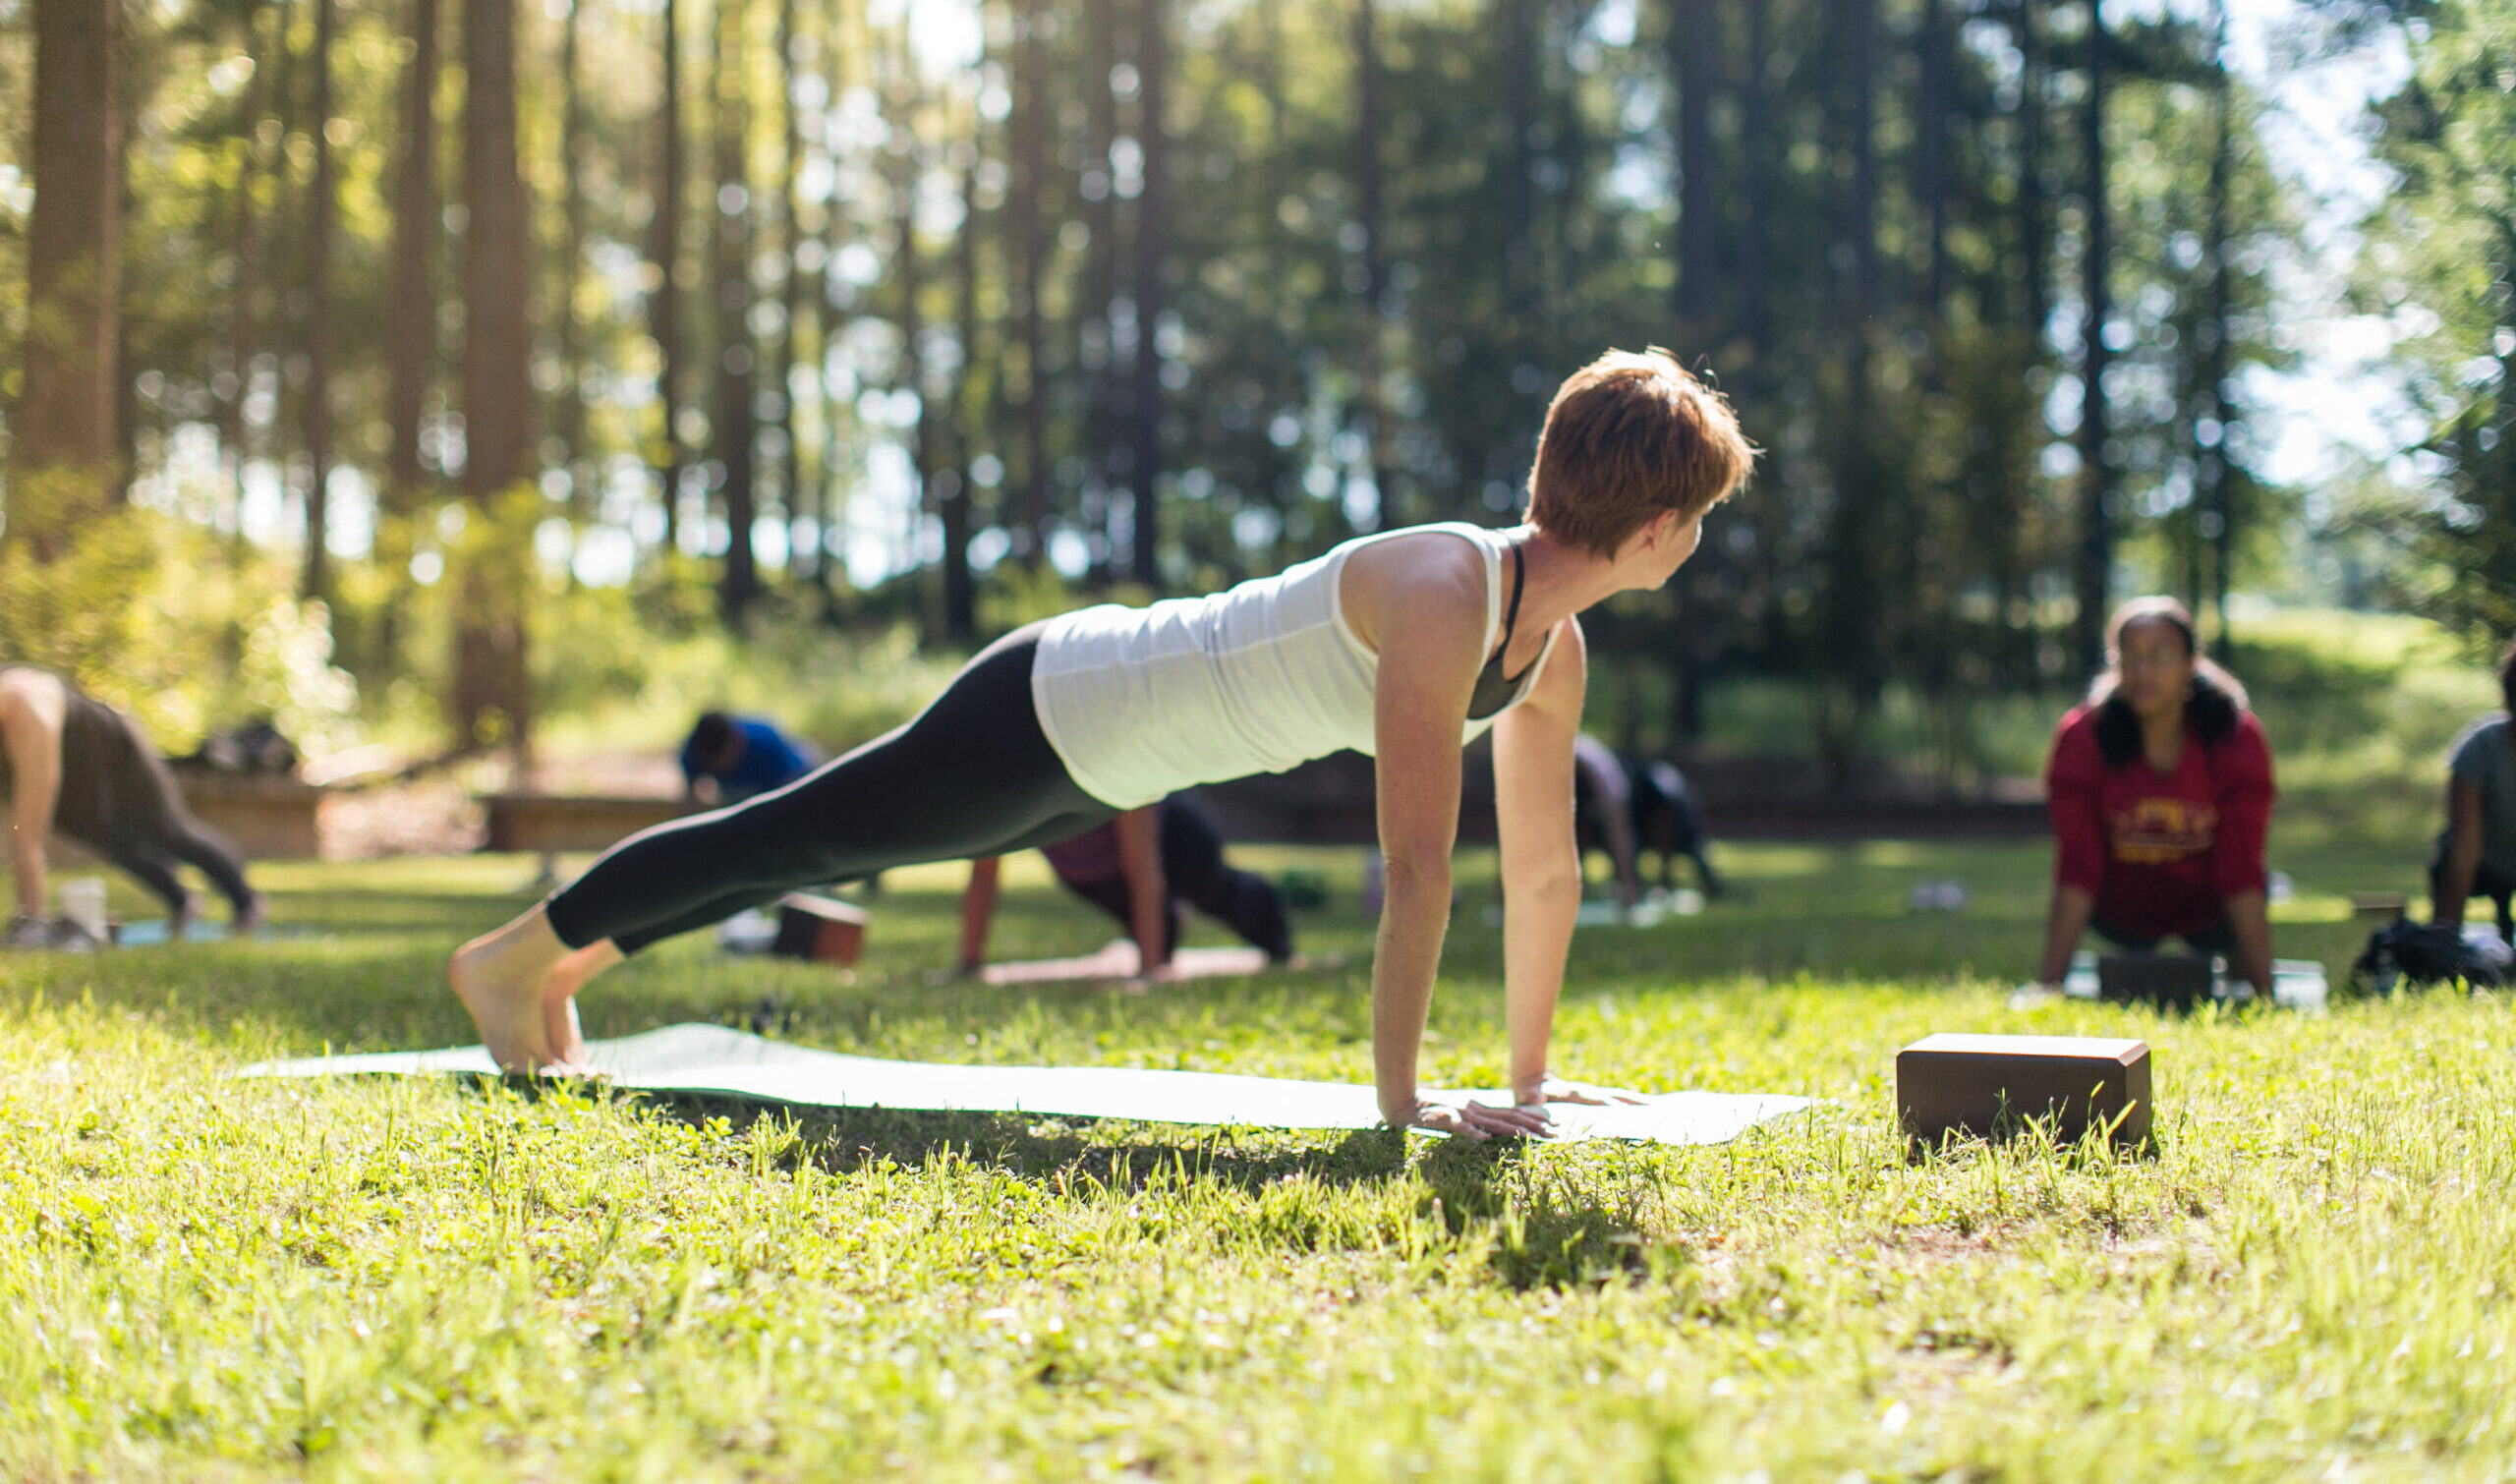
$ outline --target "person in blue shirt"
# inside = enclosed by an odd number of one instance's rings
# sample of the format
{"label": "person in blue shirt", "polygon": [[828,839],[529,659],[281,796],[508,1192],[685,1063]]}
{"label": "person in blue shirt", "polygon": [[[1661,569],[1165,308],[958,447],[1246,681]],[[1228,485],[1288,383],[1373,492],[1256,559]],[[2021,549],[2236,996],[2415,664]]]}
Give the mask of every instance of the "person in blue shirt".
{"label": "person in blue shirt", "polygon": [[810,771],[814,764],[804,751],[769,721],[712,711],[700,715],[678,758],[689,797],[700,800],[704,781],[716,804],[729,804],[784,786]]}

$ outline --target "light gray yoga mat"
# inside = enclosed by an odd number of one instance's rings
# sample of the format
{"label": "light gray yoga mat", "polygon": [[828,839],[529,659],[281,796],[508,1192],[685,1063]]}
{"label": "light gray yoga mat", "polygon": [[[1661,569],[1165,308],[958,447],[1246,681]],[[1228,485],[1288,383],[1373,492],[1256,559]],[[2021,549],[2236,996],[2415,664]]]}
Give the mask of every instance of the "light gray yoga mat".
{"label": "light gray yoga mat", "polygon": [[[1036,1115],[1109,1117],[1171,1123],[1315,1129],[1365,1129],[1381,1123],[1372,1088],[1358,1085],[1169,1070],[934,1064],[847,1056],[775,1042],[715,1025],[693,1023],[589,1044],[590,1059],[616,1086],[634,1089],[722,1094],[810,1107],[1019,1113]],[[1681,1092],[1654,1096],[1638,1106],[1555,1105],[1551,1110],[1559,1139],[1604,1138],[1682,1145],[1726,1143],[1754,1125],[1804,1110],[1813,1100],[1793,1096]],[[493,1073],[494,1067],[483,1047],[372,1054],[260,1062],[243,1068],[239,1075],[264,1077]],[[1471,1095],[1492,1104],[1509,1101],[1505,1093],[1482,1090]]]}

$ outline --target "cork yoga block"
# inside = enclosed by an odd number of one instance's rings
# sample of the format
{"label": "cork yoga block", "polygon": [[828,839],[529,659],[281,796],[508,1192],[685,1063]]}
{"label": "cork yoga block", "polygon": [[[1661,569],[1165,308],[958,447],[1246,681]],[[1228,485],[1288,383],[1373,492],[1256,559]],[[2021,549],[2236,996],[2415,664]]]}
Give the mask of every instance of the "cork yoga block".
{"label": "cork yoga block", "polygon": [[2116,1143],[2139,1146],[2149,1141],[2153,1111],[2150,1052],[2144,1041],[2128,1039],[1941,1033],[1905,1047],[1897,1058],[1897,1102],[1901,1121],[1909,1139],[1935,1146],[1951,1133],[1986,1137],[2009,1131],[2026,1118],[2051,1117],[2057,1138],[2067,1142],[2082,1137],[2089,1128],[2111,1126]]}
{"label": "cork yoga block", "polygon": [[772,951],[778,956],[852,966],[861,952],[868,915],[862,908],[831,898],[798,892],[789,894],[778,901],[778,930]]}

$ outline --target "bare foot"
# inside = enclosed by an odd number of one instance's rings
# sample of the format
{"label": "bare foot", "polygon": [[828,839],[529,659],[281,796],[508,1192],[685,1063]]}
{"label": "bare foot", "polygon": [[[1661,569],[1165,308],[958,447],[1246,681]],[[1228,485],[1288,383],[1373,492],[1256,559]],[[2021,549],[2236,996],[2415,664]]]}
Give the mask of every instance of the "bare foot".
{"label": "bare foot", "polygon": [[532,1074],[553,1060],[549,1017],[545,1012],[543,986],[551,970],[567,950],[547,926],[539,907],[498,930],[465,943],[450,959],[447,970],[448,983],[469,1011],[493,1061],[504,1071]]}
{"label": "bare foot", "polygon": [[541,990],[544,1029],[555,1069],[583,1075],[593,1070],[581,1033],[574,997],[586,982],[622,959],[622,953],[607,940],[566,952],[545,975]]}
{"label": "bare foot", "polygon": [[250,938],[257,935],[264,923],[267,907],[266,898],[257,892],[238,908],[232,921],[231,934],[237,938]]}

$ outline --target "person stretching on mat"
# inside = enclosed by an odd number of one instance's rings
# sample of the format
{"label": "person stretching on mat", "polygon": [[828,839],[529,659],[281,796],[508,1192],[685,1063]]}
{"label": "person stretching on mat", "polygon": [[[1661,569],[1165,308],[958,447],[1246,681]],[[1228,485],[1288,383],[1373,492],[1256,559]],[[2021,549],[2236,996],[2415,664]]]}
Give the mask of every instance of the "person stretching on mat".
{"label": "person stretching on mat", "polygon": [[[1543,1133],[1546,1101],[1604,1096],[1549,1077],[1548,1036],[1580,895],[1572,818],[1572,740],[1579,727],[1586,664],[1575,614],[1619,592],[1661,588],[1695,549],[1703,515],[1742,483],[1754,456],[1727,403],[1664,352],[1608,354],[1566,380],[1551,405],[1534,459],[1525,524],[1503,532],[1457,524],[1399,529],[1345,542],[1319,557],[1211,597],[1086,608],[1021,627],[981,651],[918,717],[778,791],[646,830],[616,845],[567,888],[454,953],[447,974],[499,1066],[518,1071],[584,1065],[573,999],[591,976],[657,941],[714,923],[792,888],[917,863],[1008,853],[1062,839],[1192,785],[1279,770],[1348,747],[1376,757],[1379,844],[1388,870],[1371,989],[1375,1086],[1387,1121],[1477,1136]],[[1507,942],[1505,978],[1511,1108],[1426,1095],[1417,1085],[1417,1058],[1449,917],[1464,741],[1493,728]]]}
{"label": "person stretching on mat", "polygon": [[789,783],[809,772],[813,765],[806,752],[769,721],[712,711],[699,716],[677,759],[685,779],[685,798],[728,805]]}
{"label": "person stretching on mat", "polygon": [[97,947],[86,930],[73,922],[47,919],[46,834],[54,831],[87,846],[136,878],[168,905],[170,938],[180,942],[194,912],[193,896],[175,874],[182,862],[199,866],[233,905],[235,932],[252,934],[263,919],[263,898],[246,881],[243,859],[232,843],[190,814],[162,758],[131,717],[84,694],[58,675],[31,666],[0,666],[0,784],[10,793],[17,906],[5,939],[11,946]]}
{"label": "person stretching on mat", "polygon": [[[1041,847],[1059,884],[1126,926],[1138,948],[1138,977],[1161,978],[1168,969],[1180,933],[1183,901],[1226,924],[1276,964],[1291,957],[1289,917],[1279,891],[1261,876],[1229,867],[1214,822],[1184,793],[1124,814],[1070,839]],[[992,856],[975,859],[963,898],[959,972],[974,975],[985,965],[987,940],[999,892],[1000,859]]]}
{"label": "person stretching on mat", "polygon": [[2047,776],[2049,812],[2058,850],[2039,985],[2058,991],[2085,929],[2138,952],[2175,936],[2199,952],[2222,952],[2265,1004],[2272,996],[2272,953],[2266,911],[2265,835],[2275,794],[2270,750],[2238,681],[2201,655],[2191,614],[2173,599],[2152,597],[2128,603],[2115,613],[2109,632],[2109,665],[2092,687],[2088,703],[2067,713],[2057,732]]}

